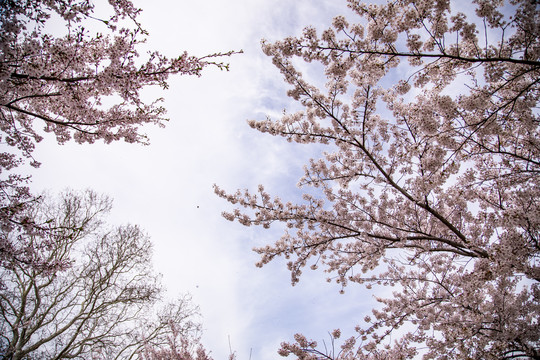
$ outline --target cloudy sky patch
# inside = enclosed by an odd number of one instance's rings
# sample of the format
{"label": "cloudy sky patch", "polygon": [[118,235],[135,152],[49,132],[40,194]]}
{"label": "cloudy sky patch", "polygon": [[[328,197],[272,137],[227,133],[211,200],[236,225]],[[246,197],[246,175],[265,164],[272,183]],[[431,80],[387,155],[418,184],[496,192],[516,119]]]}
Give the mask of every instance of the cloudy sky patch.
{"label": "cloudy sky patch", "polygon": [[275,359],[280,341],[291,340],[296,331],[320,341],[329,340],[328,332],[340,326],[345,334],[350,334],[372,306],[372,294],[351,288],[342,296],[337,285],[325,283],[326,274],[307,270],[297,287],[291,287],[285,259],[279,259],[261,269],[254,267],[258,257],[251,248],[275,241],[283,233],[278,225],[269,230],[248,228],[221,218],[221,212],[232,207],[214,194],[211,186],[216,183],[228,191],[247,188],[254,189],[260,183],[284,199],[297,199],[302,194],[295,186],[309,157],[318,155],[318,149],[295,144],[252,130],[245,121],[249,119],[262,120],[267,116],[278,117],[285,108],[292,112],[299,108],[286,96],[287,86],[279,73],[260,49],[260,39],[276,40],[300,34],[303,26],[312,25],[322,29],[330,25],[333,16],[348,12],[345,1],[234,0],[230,1],[209,0],[204,2],[134,0],[135,5],[143,9],[140,21],[150,34],[147,47],[173,57],[185,50],[196,56],[242,49],[244,54],[231,56],[229,72],[206,68],[202,77],[173,77],[168,90],[152,89],[145,90],[149,99],[164,97],[170,121],[165,128],[144,127],[152,144],[148,146],[126,144],[58,145],[50,135],[38,146],[34,156],[44,164],[33,172],[33,189],[59,191],[67,186],[76,189],[90,188],[115,198],[111,223],[138,223],[153,238],[156,269],[163,274],[163,281],[172,297],[181,292],[190,292],[201,309],[205,328],[204,343],[217,360],[227,358],[230,343],[241,359]]}

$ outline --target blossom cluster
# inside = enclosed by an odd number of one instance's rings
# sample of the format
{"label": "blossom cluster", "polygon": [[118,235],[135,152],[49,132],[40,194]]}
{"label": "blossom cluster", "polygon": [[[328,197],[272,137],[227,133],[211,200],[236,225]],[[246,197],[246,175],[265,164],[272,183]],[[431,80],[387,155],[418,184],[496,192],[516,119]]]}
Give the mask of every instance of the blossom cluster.
{"label": "blossom cluster", "polygon": [[[302,203],[295,204],[270,195],[261,186],[257,194],[248,191],[229,194],[217,186],[215,193],[240,207],[224,215],[227,219],[267,227],[274,222],[283,222],[288,228],[277,242],[255,249],[261,256],[260,267],[279,256],[287,258],[293,284],[299,281],[304,267],[320,266],[329,274],[328,280],[342,284],[387,285],[396,287],[392,298],[379,298],[382,309],[373,309],[373,318],[358,328],[355,346],[331,358],[403,359],[417,356],[421,348],[425,358],[473,358],[492,359],[540,356],[539,322],[540,318],[540,121],[538,110],[540,92],[539,11],[531,1],[513,1],[513,16],[502,10],[500,1],[477,0],[476,19],[454,11],[452,1],[399,0],[380,5],[369,5],[353,0],[348,4],[364,21],[353,25],[341,16],[319,36],[315,27],[308,27],[301,36],[262,45],[291,88],[287,94],[302,105],[303,110],[280,118],[248,122],[253,129],[303,144],[324,144],[328,149],[321,158],[309,161],[299,185],[318,187],[324,195],[321,199],[306,194]],[[295,58],[325,66],[326,88],[316,88],[293,65]],[[281,355],[293,354],[302,359],[318,358],[316,346],[299,334],[295,343],[283,343]],[[394,341],[392,335],[399,328],[412,329]],[[485,24],[483,33],[478,32],[478,24]]]}
{"label": "blossom cluster", "polygon": [[[109,1],[112,17],[104,19],[95,18],[93,2],[87,0],[65,1],[51,0],[35,1],[2,1],[0,13],[0,144],[4,145],[0,158],[0,172],[4,178],[0,181],[0,227],[24,226],[24,219],[17,218],[17,213],[33,199],[25,184],[27,178],[15,175],[12,170],[28,159],[32,166],[38,167],[39,163],[32,155],[37,143],[41,141],[46,133],[52,133],[60,144],[73,140],[79,143],[93,143],[99,140],[109,143],[121,140],[131,143],[149,143],[147,138],[139,129],[146,124],[164,125],[167,120],[160,98],[148,103],[141,98],[141,90],[149,86],[167,87],[168,77],[175,74],[200,76],[203,69],[211,65],[226,70],[228,65],[219,61],[233,52],[197,57],[183,53],[175,58],[168,58],[157,52],[151,52],[141,57],[138,50],[148,34],[136,20],[140,11],[129,0]],[[0,238],[1,256],[21,256],[24,251]],[[57,23],[63,21],[66,30],[63,36],[52,36],[47,30],[48,21],[53,17]],[[101,32],[91,32],[89,28]]]}

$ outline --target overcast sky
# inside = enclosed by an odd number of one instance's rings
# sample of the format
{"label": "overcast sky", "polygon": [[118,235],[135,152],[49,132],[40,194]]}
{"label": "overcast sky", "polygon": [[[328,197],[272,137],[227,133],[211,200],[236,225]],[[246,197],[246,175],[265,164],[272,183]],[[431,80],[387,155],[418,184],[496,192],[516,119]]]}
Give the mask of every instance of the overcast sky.
{"label": "overcast sky", "polygon": [[326,283],[324,274],[307,271],[297,286],[293,287],[283,258],[260,269],[253,266],[259,257],[250,250],[255,246],[273,243],[281,234],[280,229],[247,228],[221,218],[221,212],[230,208],[228,203],[214,195],[212,188],[214,182],[230,192],[240,188],[256,189],[258,184],[264,184],[270,192],[285,198],[296,198],[300,194],[295,185],[302,174],[302,166],[312,155],[310,147],[292,144],[251,129],[245,121],[249,119],[263,119],[268,115],[275,117],[285,108],[293,110],[296,105],[286,97],[286,84],[260,48],[260,39],[276,40],[291,35],[299,35],[304,26],[328,27],[334,15],[348,14],[345,0],[209,0],[201,1],[169,0],[132,0],[144,10],[139,20],[150,33],[148,46],[171,57],[185,50],[196,56],[242,49],[244,53],[230,58],[230,73],[207,68],[202,77],[172,77],[168,91],[147,91],[149,98],[164,97],[170,121],[166,128],[146,127],[143,131],[150,136],[150,147],[127,144],[58,145],[49,137],[39,144],[34,156],[43,165],[33,173],[33,188],[37,191],[46,189],[58,192],[67,186],[76,189],[90,188],[113,197],[115,205],[110,222],[139,224],[152,238],[155,245],[155,265],[171,295],[189,292],[201,309],[205,331],[203,341],[216,360],[226,359],[229,351],[229,340],[239,359],[265,360],[279,358],[276,352],[281,341],[292,340],[293,333],[300,332],[317,341],[328,340],[328,332],[340,327],[344,335],[352,335],[355,324],[359,324],[372,306],[372,295],[354,286],[341,296],[336,285]]}

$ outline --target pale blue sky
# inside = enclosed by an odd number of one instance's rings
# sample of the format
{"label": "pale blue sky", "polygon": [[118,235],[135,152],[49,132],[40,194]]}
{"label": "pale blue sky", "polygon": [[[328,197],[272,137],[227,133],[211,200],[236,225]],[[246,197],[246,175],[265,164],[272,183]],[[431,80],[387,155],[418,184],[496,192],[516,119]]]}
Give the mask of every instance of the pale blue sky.
{"label": "pale blue sky", "polygon": [[213,194],[212,186],[215,182],[230,192],[240,188],[256,189],[259,182],[283,198],[300,196],[295,185],[302,173],[302,166],[311,157],[311,149],[253,131],[246,123],[246,119],[263,119],[267,115],[278,115],[284,108],[293,109],[296,105],[286,97],[286,87],[279,73],[260,49],[260,39],[277,40],[289,35],[299,35],[304,26],[328,27],[334,15],[347,13],[346,0],[247,0],[165,1],[133,0],[144,10],[139,20],[150,33],[148,47],[172,56],[185,50],[199,57],[214,52],[243,49],[245,54],[230,57],[231,72],[208,69],[201,78],[174,77],[167,92],[148,90],[148,97],[164,97],[170,121],[166,128],[145,127],[152,144],[146,147],[120,143],[108,145],[57,145],[49,137],[39,146],[34,155],[44,165],[33,173],[33,189],[58,191],[67,186],[77,189],[92,188],[115,198],[111,222],[138,224],[148,232],[155,244],[155,264],[172,296],[181,292],[190,292],[201,309],[205,331],[203,342],[217,360],[226,359],[229,349],[229,339],[240,360],[248,359],[261,360],[280,358],[276,352],[281,341],[291,340],[294,333],[301,332],[317,341],[328,340],[328,332],[340,326],[344,335],[353,334],[353,329],[369,311],[373,303],[372,295],[357,287],[351,287],[345,295],[339,295],[339,287],[325,282],[325,274],[307,271],[299,285],[293,287],[283,258],[261,269],[254,266],[259,257],[250,250],[254,246],[271,243],[281,235],[279,229],[246,228],[221,218],[221,212],[231,207]]}

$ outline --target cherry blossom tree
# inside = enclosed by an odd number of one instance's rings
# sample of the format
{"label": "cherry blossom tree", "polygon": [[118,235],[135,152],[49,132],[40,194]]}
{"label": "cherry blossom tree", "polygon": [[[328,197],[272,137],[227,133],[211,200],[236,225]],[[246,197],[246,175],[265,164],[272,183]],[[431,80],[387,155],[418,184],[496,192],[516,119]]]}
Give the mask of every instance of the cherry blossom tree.
{"label": "cherry blossom tree", "polygon": [[[201,356],[206,352],[199,344],[201,328],[198,320],[198,310],[187,295],[167,304],[162,301],[163,294],[158,275],[153,272],[151,262],[151,241],[137,226],[129,225],[110,228],[103,221],[111,206],[110,198],[91,192],[67,192],[55,199],[43,195],[26,213],[37,225],[48,228],[47,237],[26,233],[17,241],[38,243],[46,262],[69,264],[66,268],[48,271],[14,259],[0,268],[0,358],[5,359],[160,359],[147,355],[154,353],[168,354],[181,349],[182,359],[208,359]],[[20,238],[20,234],[3,229],[7,237],[15,236]]]}
{"label": "cherry blossom tree", "polygon": [[[163,126],[166,121],[164,108],[160,105],[161,99],[148,102],[141,97],[141,90],[149,86],[167,87],[168,76],[176,74],[200,76],[203,69],[209,65],[228,70],[228,65],[219,61],[233,52],[197,57],[182,53],[177,58],[169,58],[155,51],[142,56],[138,53],[148,35],[138,22],[139,10],[128,0],[109,0],[109,16],[105,5],[98,16],[91,0],[0,0],[0,143],[3,147],[0,157],[0,225],[9,227],[18,226],[27,229],[31,226],[16,214],[33,199],[26,185],[27,177],[14,173],[13,169],[28,160],[32,166],[39,166],[39,162],[32,156],[33,150],[47,132],[53,134],[60,145],[72,139],[79,143],[93,143],[101,139],[106,143],[122,140],[132,143],[148,143],[147,137],[138,130],[144,124]],[[23,262],[23,251],[14,244],[1,242],[0,256],[18,257]],[[63,30],[62,35],[55,36],[50,32]]]}
{"label": "cherry blossom tree", "polygon": [[[294,343],[283,343],[279,354],[304,359],[400,359],[420,357],[431,359],[495,359],[540,358],[540,120],[538,108],[540,92],[540,12],[536,0],[475,0],[470,4],[447,0],[397,0],[375,6],[348,0],[354,18],[335,17],[332,28],[320,32],[308,26],[302,35],[273,43],[263,42],[263,49],[291,87],[288,93],[303,109],[280,118],[248,122],[254,129],[326,151],[308,163],[298,186],[304,190],[303,201],[295,203],[271,196],[262,185],[258,190],[229,193],[216,186],[215,193],[240,207],[223,215],[228,219],[269,228],[273,222],[285,223],[287,231],[275,243],[254,249],[261,255],[260,267],[278,257],[287,258],[293,284],[299,281],[303,269],[322,267],[330,280],[341,284],[344,291],[349,284],[393,287],[392,297],[376,297],[381,305],[357,327],[355,333],[338,345],[341,330],[332,331],[333,350],[327,350],[298,333]],[[315,86],[317,78],[307,78],[298,69],[301,61],[304,68],[323,69],[327,87]],[[459,5],[471,7],[460,11]]]}

